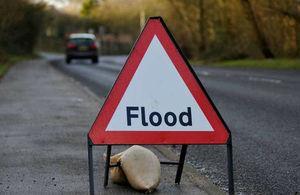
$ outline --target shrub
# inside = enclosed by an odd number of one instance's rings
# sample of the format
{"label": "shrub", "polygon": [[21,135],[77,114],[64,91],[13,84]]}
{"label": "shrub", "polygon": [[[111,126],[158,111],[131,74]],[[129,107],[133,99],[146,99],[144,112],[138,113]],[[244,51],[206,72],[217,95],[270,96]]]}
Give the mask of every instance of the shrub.
{"label": "shrub", "polygon": [[38,37],[40,31],[43,24],[44,6],[43,4],[34,4],[29,2],[25,0],[16,0],[12,1],[0,0],[0,49],[8,53],[13,54],[28,54],[32,53]]}

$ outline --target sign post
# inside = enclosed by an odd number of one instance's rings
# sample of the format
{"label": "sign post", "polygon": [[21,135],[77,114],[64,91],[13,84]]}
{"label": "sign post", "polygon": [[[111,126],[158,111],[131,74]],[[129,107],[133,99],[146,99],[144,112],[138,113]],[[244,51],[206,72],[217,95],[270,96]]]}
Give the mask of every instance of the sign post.
{"label": "sign post", "polygon": [[231,135],[230,133],[229,138],[227,144],[227,156],[228,164],[227,162],[228,170],[228,185],[229,195],[234,194],[234,186],[233,169],[233,160],[232,155],[233,157],[232,152],[232,140]]}
{"label": "sign post", "polygon": [[110,165],[111,149],[112,145],[151,144],[176,144],[182,146],[179,162],[161,162],[161,164],[178,165],[175,182],[179,185],[180,181],[188,145],[217,145],[227,145],[228,170],[229,186],[229,194],[234,194],[231,133],[229,129],[214,105],[197,76],[180,50],[173,37],[167,28],[161,17],[151,17],[147,22],[112,88],[88,134],[88,149],[90,188],[90,193],[94,194],[93,163],[92,149],[93,145],[107,146],[107,151],[105,167],[104,187],[108,185],[109,168],[119,165]]}

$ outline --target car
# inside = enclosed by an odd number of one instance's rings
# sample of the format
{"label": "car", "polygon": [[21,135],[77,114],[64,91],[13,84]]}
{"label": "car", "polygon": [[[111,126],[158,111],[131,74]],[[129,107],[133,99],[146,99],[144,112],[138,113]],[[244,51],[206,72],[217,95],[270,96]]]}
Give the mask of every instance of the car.
{"label": "car", "polygon": [[98,63],[98,46],[95,35],[94,34],[86,33],[72,33],[74,34],[70,34],[67,40],[66,45],[66,55],[65,60],[67,64],[70,64],[72,59],[91,59],[93,64],[94,63]]}

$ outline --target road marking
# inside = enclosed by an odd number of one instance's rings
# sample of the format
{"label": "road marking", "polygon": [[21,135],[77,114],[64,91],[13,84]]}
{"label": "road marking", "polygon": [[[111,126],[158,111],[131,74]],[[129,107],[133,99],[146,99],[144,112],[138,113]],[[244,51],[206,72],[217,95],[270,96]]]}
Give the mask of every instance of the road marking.
{"label": "road marking", "polygon": [[252,78],[251,76],[247,78],[251,81],[262,82],[272,83],[279,84],[283,81],[282,80],[276,79],[267,78],[253,77]]}
{"label": "road marking", "polygon": [[209,72],[205,71],[199,71],[198,74],[204,76],[209,76],[211,74]]}

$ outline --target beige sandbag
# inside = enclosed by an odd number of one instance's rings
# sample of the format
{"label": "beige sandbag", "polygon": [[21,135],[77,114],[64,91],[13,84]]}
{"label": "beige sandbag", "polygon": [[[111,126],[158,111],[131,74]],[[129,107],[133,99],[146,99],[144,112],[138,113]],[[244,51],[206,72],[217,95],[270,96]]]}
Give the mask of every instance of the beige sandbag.
{"label": "beige sandbag", "polygon": [[160,161],[152,151],[141,146],[135,145],[124,151],[120,158],[121,162],[121,167],[123,170],[129,183],[134,189],[143,191],[152,192],[159,185],[161,172]]}
{"label": "beige sandbag", "polygon": [[[125,175],[121,167],[117,166],[119,167],[114,167],[110,168],[110,177],[113,183],[122,184],[128,183]],[[120,163],[123,152],[120,153],[115,155],[110,158],[110,165],[115,165],[119,163]]]}

